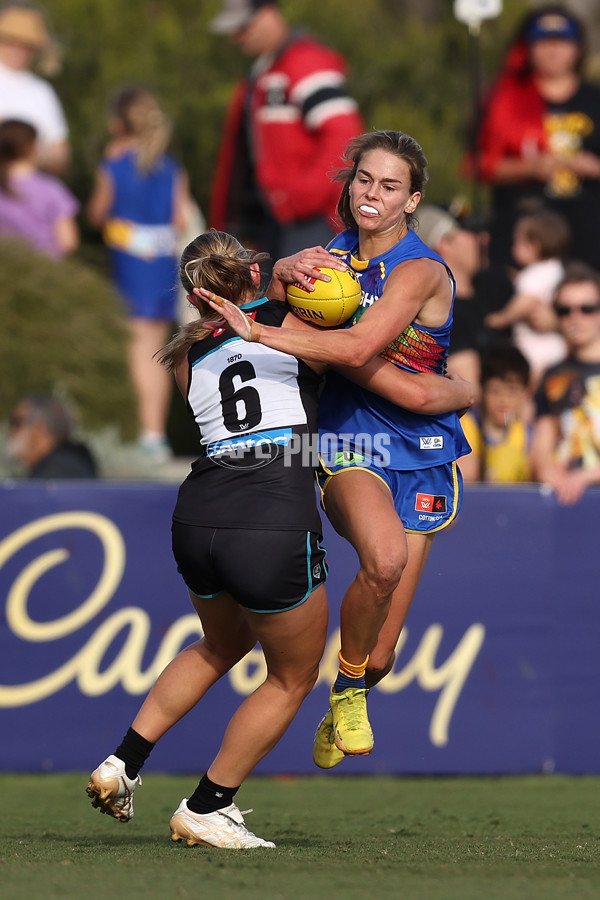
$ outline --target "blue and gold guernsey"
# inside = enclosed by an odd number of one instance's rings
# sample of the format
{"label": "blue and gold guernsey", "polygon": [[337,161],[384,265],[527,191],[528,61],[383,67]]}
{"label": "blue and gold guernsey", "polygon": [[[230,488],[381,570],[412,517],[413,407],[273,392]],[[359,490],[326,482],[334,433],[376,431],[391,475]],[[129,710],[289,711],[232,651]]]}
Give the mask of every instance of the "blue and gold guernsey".
{"label": "blue and gold guernsey", "polygon": [[[416,470],[439,466],[456,460],[470,451],[456,413],[428,416],[410,412],[334,373],[329,373],[319,406],[319,427],[321,451],[326,469],[328,448],[332,435],[343,436],[343,449],[356,464],[357,458],[369,466],[369,448],[384,448],[383,463],[374,462],[376,466],[396,470]],[[410,259],[429,258],[445,266],[454,289],[454,279],[444,260],[427,246],[412,230],[386,253],[366,261],[357,259],[358,232],[348,230],[335,237],[328,248],[329,252],[346,262],[357,273],[362,289],[361,304],[352,322],[356,323],[365,310],[381,297],[388,277],[397,265]],[[407,371],[445,374],[452,319],[451,314],[441,327],[429,328],[413,322],[381,352],[381,356]],[[379,442],[365,442],[364,435],[380,435]]]}

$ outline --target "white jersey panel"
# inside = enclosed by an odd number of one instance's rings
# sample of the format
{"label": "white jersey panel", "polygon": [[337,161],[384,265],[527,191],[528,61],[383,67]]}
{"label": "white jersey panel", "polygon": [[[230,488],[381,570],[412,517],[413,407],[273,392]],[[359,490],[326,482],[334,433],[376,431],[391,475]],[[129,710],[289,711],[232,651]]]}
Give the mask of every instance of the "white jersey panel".
{"label": "white jersey panel", "polygon": [[307,419],[298,384],[298,362],[295,357],[256,343],[248,343],[236,337],[228,340],[198,359],[192,364],[188,400],[199,428],[203,446],[244,434],[295,425],[307,425]]}

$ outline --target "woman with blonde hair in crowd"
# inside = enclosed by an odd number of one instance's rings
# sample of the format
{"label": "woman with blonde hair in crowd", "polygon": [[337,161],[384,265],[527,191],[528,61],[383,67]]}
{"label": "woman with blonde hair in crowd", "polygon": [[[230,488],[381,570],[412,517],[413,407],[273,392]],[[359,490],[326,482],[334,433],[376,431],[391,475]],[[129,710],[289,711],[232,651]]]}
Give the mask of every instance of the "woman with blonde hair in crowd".
{"label": "woman with blonde hair in crowd", "polygon": [[178,235],[186,226],[191,204],[186,173],[167,151],[171,129],[154,95],[147,88],[127,87],[117,92],[112,101],[109,122],[110,139],[97,173],[93,192],[88,204],[88,217],[91,225],[103,229],[104,240],[109,250],[114,281],[129,310],[131,330],[129,365],[137,395],[141,447],[159,462],[169,459],[170,451],[166,437],[166,426],[171,394],[171,380],[153,357],[165,344],[176,316],[177,291]]}

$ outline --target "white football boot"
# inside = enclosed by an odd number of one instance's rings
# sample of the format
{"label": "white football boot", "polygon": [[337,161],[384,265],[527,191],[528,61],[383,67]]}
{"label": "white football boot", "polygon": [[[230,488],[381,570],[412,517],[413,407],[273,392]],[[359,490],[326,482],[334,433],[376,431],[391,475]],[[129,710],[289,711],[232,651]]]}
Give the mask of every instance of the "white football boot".
{"label": "white football boot", "polygon": [[125,763],[112,754],[91,774],[86,790],[92,801],[92,806],[99,809],[103,813],[110,815],[119,820],[125,822],[129,821],[134,816],[133,805],[133,794],[136,784],[143,784],[139,775],[134,779],[128,778],[125,771]]}
{"label": "white football boot", "polygon": [[184,798],[170,820],[171,837],[173,841],[185,840],[188,846],[199,845],[227,849],[275,848],[275,843],[259,838],[247,829],[244,822],[243,814],[235,804],[207,814],[196,814],[187,807],[187,798]]}

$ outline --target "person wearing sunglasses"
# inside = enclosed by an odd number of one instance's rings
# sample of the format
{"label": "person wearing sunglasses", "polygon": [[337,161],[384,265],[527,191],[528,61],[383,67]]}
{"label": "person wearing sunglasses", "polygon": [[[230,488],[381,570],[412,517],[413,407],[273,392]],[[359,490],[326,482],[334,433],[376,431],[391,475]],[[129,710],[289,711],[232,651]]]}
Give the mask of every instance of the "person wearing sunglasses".
{"label": "person wearing sunglasses", "polygon": [[568,265],[555,294],[554,307],[560,331],[567,345],[567,358],[546,370],[536,395],[536,417],[532,448],[532,467],[537,481],[550,485],[561,505],[572,505],[581,498],[589,485],[600,484],[600,274],[580,261]]}

